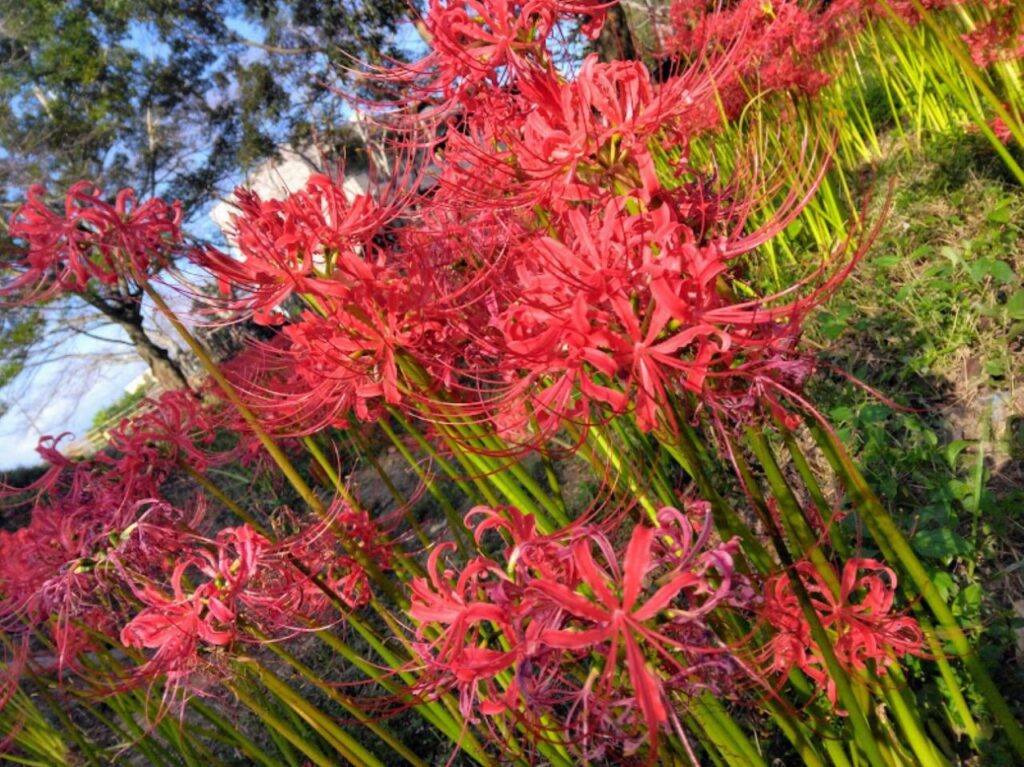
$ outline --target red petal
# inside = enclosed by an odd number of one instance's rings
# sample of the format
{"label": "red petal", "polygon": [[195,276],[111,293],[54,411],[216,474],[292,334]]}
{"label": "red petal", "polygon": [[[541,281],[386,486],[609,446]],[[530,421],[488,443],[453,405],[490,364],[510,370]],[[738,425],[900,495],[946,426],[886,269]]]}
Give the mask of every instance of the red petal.
{"label": "red petal", "polygon": [[634,530],[626,551],[624,565],[622,606],[625,611],[631,611],[641,590],[643,579],[649,569],[651,548],[655,532],[654,528],[638,525]]}
{"label": "red petal", "polygon": [[552,600],[561,608],[576,616],[598,622],[607,622],[610,618],[609,612],[566,587],[560,584],[538,579],[531,584],[531,588],[538,590],[545,596]]}

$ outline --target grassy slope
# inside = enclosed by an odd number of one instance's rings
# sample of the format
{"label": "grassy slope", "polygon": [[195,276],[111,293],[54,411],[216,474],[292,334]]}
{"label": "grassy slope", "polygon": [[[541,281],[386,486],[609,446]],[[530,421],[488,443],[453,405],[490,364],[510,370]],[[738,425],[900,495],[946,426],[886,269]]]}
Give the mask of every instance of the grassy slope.
{"label": "grassy slope", "polygon": [[894,409],[836,375],[824,375],[815,385],[815,401],[853,447],[870,480],[913,537],[914,548],[935,571],[937,584],[949,593],[963,622],[981,635],[979,645],[1007,693],[1024,689],[1024,673],[1015,661],[1024,655],[1024,406],[1024,190],[1011,182],[994,153],[977,136],[960,134],[935,141],[922,150],[892,157],[877,171],[876,190],[893,183],[891,206],[879,237],[851,279],[809,327],[809,340],[826,348],[826,359],[909,410]]}

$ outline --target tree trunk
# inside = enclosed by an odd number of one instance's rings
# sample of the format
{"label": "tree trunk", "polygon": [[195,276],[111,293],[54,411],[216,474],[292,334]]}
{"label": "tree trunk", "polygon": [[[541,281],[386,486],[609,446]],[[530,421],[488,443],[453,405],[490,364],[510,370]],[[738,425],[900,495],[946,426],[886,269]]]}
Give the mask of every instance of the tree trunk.
{"label": "tree trunk", "polygon": [[604,25],[594,47],[601,60],[607,62],[618,60],[635,60],[639,58],[633,35],[624,9],[621,4],[617,3],[609,7]]}
{"label": "tree trunk", "polygon": [[154,377],[163,389],[168,391],[176,389],[191,388],[180,367],[170,356],[167,351],[153,342],[148,336],[140,324],[136,324],[124,319],[116,321],[125,330],[139,355],[149,366]]}
{"label": "tree trunk", "polygon": [[139,295],[116,296],[114,300],[88,291],[81,296],[83,300],[120,327],[125,331],[141,359],[147,363],[156,381],[167,391],[191,387],[180,366],[173,360],[165,349],[154,343],[144,330]]}

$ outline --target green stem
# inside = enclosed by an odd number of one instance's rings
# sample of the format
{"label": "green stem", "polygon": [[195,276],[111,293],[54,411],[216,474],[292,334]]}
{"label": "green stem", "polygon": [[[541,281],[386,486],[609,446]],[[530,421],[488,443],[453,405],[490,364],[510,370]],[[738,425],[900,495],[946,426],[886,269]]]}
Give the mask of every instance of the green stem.
{"label": "green stem", "polygon": [[153,302],[179,335],[185,342],[220,388],[226,399],[235,407],[285,476],[309,507],[321,516],[325,514],[325,508],[319,499],[278,445],[263,428],[258,418],[244,402],[235,388],[227,379],[203,347],[180,321],[164,300],[144,278],[140,283],[146,294]]}
{"label": "green stem", "polygon": [[300,751],[318,767],[337,767],[336,761],[328,758],[315,744],[298,732],[280,717],[263,704],[254,696],[243,690],[240,684],[235,684],[232,689],[236,697],[260,719],[260,721],[284,738],[290,745]]}
{"label": "green stem", "polygon": [[[413,753],[389,731],[357,707],[351,699],[343,695],[331,685],[323,681],[320,675],[294,655],[276,643],[267,643],[270,650],[283,659],[303,677],[323,692],[326,696],[340,705],[347,711],[363,726],[371,731],[395,752],[415,767],[427,767],[426,763]],[[263,640],[269,639],[260,632],[253,632],[256,637]]]}
{"label": "green stem", "polygon": [[368,767],[384,767],[383,763],[367,750],[347,732],[336,724],[334,720],[299,694],[270,670],[253,659],[247,659],[246,665],[253,670],[262,684],[286,706],[297,714],[344,758],[351,764]]}
{"label": "green stem", "polygon": [[412,469],[431,495],[440,505],[452,532],[460,554],[468,559],[469,555],[469,545],[465,542],[472,539],[462,519],[448,498],[439,487],[433,476],[427,474],[405,444],[386,421],[382,419],[379,424],[407,463]]}

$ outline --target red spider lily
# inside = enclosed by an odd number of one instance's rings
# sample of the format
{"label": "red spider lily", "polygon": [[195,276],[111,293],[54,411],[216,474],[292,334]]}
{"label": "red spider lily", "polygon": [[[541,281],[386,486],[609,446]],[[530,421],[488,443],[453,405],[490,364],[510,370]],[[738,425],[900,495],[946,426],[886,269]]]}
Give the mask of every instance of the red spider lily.
{"label": "red spider lily", "polygon": [[455,0],[431,0],[426,19],[426,28],[433,51],[431,64],[437,65],[439,72],[431,87],[445,90],[458,80],[465,87],[489,78],[503,68],[521,66],[530,58],[539,55],[550,26],[550,19],[539,18],[533,13],[540,4],[511,2],[507,0]]}
{"label": "red spider lily", "polygon": [[[309,630],[309,621],[320,621],[332,603],[324,588],[353,608],[365,605],[371,596],[368,575],[345,547],[355,545],[383,571],[389,568],[391,553],[379,527],[364,514],[337,503],[331,506],[329,524],[306,525],[300,534],[273,545],[247,526],[223,530],[211,539],[198,532],[204,509],[200,502],[189,515],[157,499],[160,482],[139,481],[120,473],[139,466],[105,458],[92,462],[60,462],[40,489],[29,525],[14,533],[0,532],[0,625],[14,637],[39,629],[49,630],[57,647],[57,671],[78,670],[78,655],[93,648],[97,636],[120,637],[131,645],[156,651],[126,682],[134,683],[168,674],[170,694],[202,682],[203,675],[217,670],[218,649],[236,641],[252,641],[236,629],[240,617],[276,639]],[[125,613],[137,599],[145,607],[137,616]],[[192,587],[183,587],[186,572]]]}
{"label": "red spider lily", "polygon": [[309,178],[304,189],[294,192],[283,200],[262,200],[257,193],[240,188],[235,191],[235,202],[240,212],[233,217],[234,243],[242,254],[240,260],[211,248],[193,250],[191,257],[217,277],[224,294],[240,289],[247,295],[227,302],[233,310],[253,314],[255,321],[264,324],[278,324],[284,319],[271,313],[293,292],[317,295],[344,292],[352,282],[364,280],[371,270],[372,239],[388,215],[372,198],[356,194],[351,201],[339,182],[318,173]]}
{"label": "red spider lily", "polygon": [[121,455],[100,454],[98,460],[112,465],[125,476],[138,476],[155,473],[164,478],[183,462],[203,473],[212,465],[221,465],[234,458],[234,451],[225,451],[219,455],[210,449],[216,439],[221,419],[214,416],[213,407],[204,405],[192,392],[183,389],[162,393],[156,401],[147,400],[144,411],[124,420],[109,433],[108,444]]}
{"label": "red spider lily", "polygon": [[[320,573],[324,581],[353,609],[362,607],[369,603],[372,593],[368,574],[342,543],[346,542],[355,547],[382,573],[392,569],[394,559],[393,544],[386,535],[387,523],[379,519],[371,519],[366,511],[352,508],[338,498],[328,510],[327,520],[320,527],[309,528],[292,543],[288,543],[288,550],[314,573]],[[300,553],[296,546],[306,547],[307,554]]]}
{"label": "red spider lily", "polygon": [[[620,573],[612,560],[607,561],[611,572],[599,566],[592,557],[591,541],[581,540],[572,545],[582,582],[592,594],[584,597],[579,591],[545,579],[537,580],[530,584],[573,618],[573,628],[548,629],[540,633],[539,641],[553,647],[586,652],[599,648],[609,660],[595,686],[595,695],[609,695],[613,687],[619,649],[624,649],[627,672],[636,705],[645,722],[652,751],[656,745],[658,730],[669,721],[669,708],[663,680],[648,664],[652,660],[670,673],[686,675],[687,664],[681,663],[672,652],[694,650],[655,626],[655,620],[686,595],[686,620],[698,620],[717,606],[732,590],[732,554],[727,546],[704,556],[694,569],[676,567],[658,581],[663,584],[641,604],[640,599],[646,577],[658,564],[652,555],[657,529],[637,525],[630,539]],[[663,510],[659,519],[667,524],[678,519],[676,510]],[[708,568],[721,578],[717,588],[707,583]],[[716,649],[708,648],[704,651],[716,654]]]}
{"label": "red spider lily", "polygon": [[990,123],[990,127],[997,139],[1004,144],[1009,144],[1013,137],[1013,132],[1004,120],[996,115]]}
{"label": "red spider lily", "polygon": [[548,40],[559,21],[588,16],[582,31],[593,39],[600,31],[608,8],[615,0],[431,0],[422,26],[432,48],[427,56],[415,63],[396,66],[376,76],[383,81],[399,82],[409,94],[406,98],[411,101],[429,101],[440,95],[449,105],[472,100],[478,87],[487,84],[507,84],[524,70],[549,64]]}
{"label": "red spider lily", "polygon": [[142,573],[152,577],[162,573],[166,556],[173,556],[182,549],[180,527],[197,522],[202,516],[202,504],[197,505],[191,518],[166,504],[124,498],[124,479],[108,470],[100,463],[83,472],[79,466],[69,486],[56,486],[37,501],[29,524],[14,533],[0,533],[0,624],[13,635],[48,626],[56,645],[58,671],[75,664],[77,653],[91,646],[87,629],[108,633],[120,616],[129,573]]}
{"label": "red spider lily", "polygon": [[[438,572],[440,557],[455,544],[440,544],[432,549],[427,568],[429,580],[417,579],[412,582],[412,603],[408,614],[421,623],[416,636],[423,641],[426,627],[431,624],[443,625],[445,629],[437,639],[419,646],[418,651],[428,670],[441,677],[449,676],[460,689],[460,707],[464,717],[474,719],[473,707],[481,696],[478,685],[492,680],[500,673],[512,667],[516,659],[516,651],[487,648],[489,636],[488,626],[506,635],[511,634],[511,615],[507,605],[494,604],[487,597],[506,577],[497,565],[482,558],[471,560],[456,579],[451,572]],[[487,702],[490,690],[485,688],[482,699]]]}
{"label": "red spider lily", "polygon": [[[512,540],[504,553],[509,568],[513,568],[521,580],[538,574],[554,581],[573,586],[579,583],[579,577],[572,552],[556,539],[538,535],[535,517],[524,514],[514,507],[503,507],[499,510],[479,505],[470,510],[466,516],[467,526],[474,528],[474,539],[480,547],[484,533],[490,530],[505,530]],[[479,520],[473,525],[474,518]]]}
{"label": "red spider lily", "polygon": [[[656,192],[656,208],[631,212],[636,199],[610,196],[598,209],[575,209],[550,219],[546,233],[529,236],[511,251],[515,270],[500,293],[504,305],[491,322],[500,333],[500,366],[508,383],[505,420],[514,426],[514,413],[523,413],[520,425],[535,417],[542,432],[555,427],[564,418],[584,421],[595,411],[599,418],[631,409],[644,430],[674,425],[674,414],[666,406],[672,395],[691,392],[699,403],[721,409],[751,393],[769,409],[780,407],[770,387],[776,383],[780,394],[801,383],[793,353],[804,315],[835,289],[864,250],[859,248],[852,258],[837,255],[838,269],[829,265],[803,282],[808,285],[828,270],[832,271],[804,296],[787,298],[802,287],[799,283],[780,295],[738,301],[728,282],[739,277],[734,261],[783,226],[801,203],[792,192],[784,215],[761,230],[738,236],[747,213],[746,206],[729,203],[726,193],[714,194],[704,180]],[[689,223],[696,220],[701,239]]]}
{"label": "red spider lily", "polygon": [[146,608],[121,630],[121,641],[128,646],[158,650],[153,662],[165,668],[180,661],[188,662],[199,641],[214,645],[225,645],[231,642],[236,634],[234,627],[235,614],[221,598],[216,587],[210,588],[211,584],[195,589],[190,595],[184,592],[182,581],[185,571],[197,563],[185,560],[176,566],[171,577],[172,595],[168,596],[154,587],[146,585],[137,593]]}
{"label": "red spider lily", "polygon": [[[839,594],[833,593],[815,566],[807,561],[797,563],[792,569],[800,579],[823,626],[829,633],[836,657],[847,673],[871,669],[882,675],[897,659],[907,655],[924,656],[924,640],[921,629],[914,619],[906,615],[892,614],[897,577],[891,569],[872,559],[850,559],[843,565]],[[837,699],[836,685],[828,672],[820,649],[813,639],[799,602],[792,589],[790,573],[781,573],[766,582],[762,617],[778,632],[764,649],[764,659],[771,670],[786,674],[795,666],[824,688],[827,697],[834,707]]]}
{"label": "red spider lily", "polygon": [[163,702],[165,706],[181,691],[201,695],[208,694],[206,688],[211,674],[219,673],[215,652],[211,648],[221,648],[230,644],[237,636],[235,612],[220,599],[215,588],[208,582],[188,594],[183,587],[182,580],[186,569],[195,563],[186,560],[177,564],[171,576],[172,593],[168,595],[161,590],[148,584],[137,590],[136,595],[147,607],[122,628],[119,637],[124,646],[155,651],[144,663],[132,671],[129,681],[135,683],[159,678],[166,680]]}
{"label": "red spider lily", "polygon": [[755,95],[779,92],[813,95],[829,82],[829,76],[816,58],[859,23],[861,3],[857,1],[830,3],[827,9],[819,10],[791,0],[767,4],[749,0],[712,4],[696,0],[674,0],[671,6],[671,28],[663,37],[663,52],[671,57],[693,62],[712,60],[717,63],[715,104],[705,101],[694,129],[698,132],[719,127],[722,119],[734,120]]}
{"label": "red spider lily", "polygon": [[[562,721],[586,753],[595,753],[614,741],[620,745],[644,732],[653,752],[659,730],[676,717],[668,689],[681,692],[700,687],[699,679],[729,655],[706,626],[705,617],[720,605],[744,598],[731,570],[735,543],[708,548],[709,516],[703,518],[699,536],[685,514],[669,508],[659,514],[660,529],[637,525],[622,555],[604,534],[593,528],[577,528],[539,537],[530,519],[512,509],[501,511],[480,507],[467,514],[467,523],[475,521],[477,540],[488,530],[505,531],[510,537],[505,566],[484,556],[473,559],[458,573],[440,568],[441,558],[454,547],[446,543],[431,553],[427,578],[414,581],[410,616],[419,622],[418,637],[428,639],[428,626],[438,627],[437,638],[419,644],[419,653],[429,673],[424,684],[458,686],[465,716],[511,716],[543,731],[540,714],[568,704],[574,713]],[[586,680],[568,670],[578,664],[595,667]],[[625,673],[620,675],[619,654],[625,655]]]}
{"label": "red spider lily", "polygon": [[43,200],[44,190],[37,185],[29,190],[27,202],[12,215],[9,231],[14,239],[26,243],[23,258],[9,264],[19,276],[0,290],[0,294],[22,296],[22,300],[45,300],[63,292],[83,293],[93,279],[104,285],[116,285],[119,279],[132,279],[153,273],[166,263],[170,253],[181,244],[181,204],[169,205],[157,198],[138,204],[133,189],[120,190],[114,204],[105,203],[99,188],[84,180],[72,186],[67,195],[63,217],[50,209]]}
{"label": "red spider lily", "polygon": [[550,71],[532,71],[518,83],[518,87],[534,106],[519,127],[517,123],[506,124],[498,137],[508,146],[517,166],[545,202],[559,210],[561,198],[590,199],[599,195],[598,189],[618,183],[640,190],[645,200],[660,188],[648,142],[674,134],[680,122],[690,117],[695,103],[710,97],[710,79],[690,70],[656,87],[647,68],[640,62],[600,62],[595,54],[587,57],[574,80],[565,83]]}

